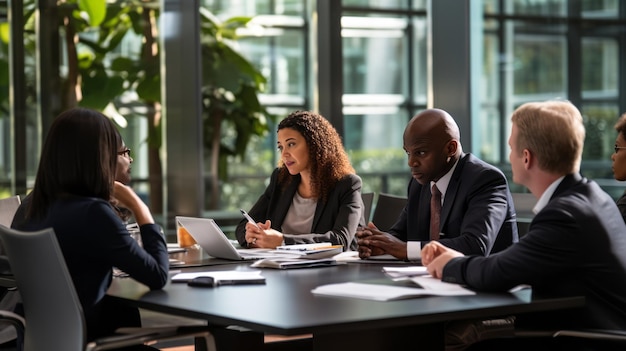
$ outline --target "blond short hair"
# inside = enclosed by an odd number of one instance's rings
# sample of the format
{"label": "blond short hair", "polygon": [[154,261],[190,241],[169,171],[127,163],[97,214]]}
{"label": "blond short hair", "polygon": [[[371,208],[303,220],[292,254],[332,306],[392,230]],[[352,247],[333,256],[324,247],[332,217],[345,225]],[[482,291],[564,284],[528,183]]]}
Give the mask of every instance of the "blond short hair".
{"label": "blond short hair", "polygon": [[518,130],[517,149],[521,151],[527,149],[536,157],[540,168],[546,171],[563,175],[579,172],[585,136],[585,129],[580,111],[570,101],[556,100],[541,102],[532,102],[523,104],[514,111],[511,118],[512,123],[516,125]]}

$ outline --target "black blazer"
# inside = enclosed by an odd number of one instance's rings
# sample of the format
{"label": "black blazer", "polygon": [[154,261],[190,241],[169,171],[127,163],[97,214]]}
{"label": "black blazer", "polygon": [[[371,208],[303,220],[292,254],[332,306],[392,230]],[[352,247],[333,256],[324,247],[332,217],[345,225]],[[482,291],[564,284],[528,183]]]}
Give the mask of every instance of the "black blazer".
{"label": "black blazer", "polygon": [[[470,154],[464,154],[458,162],[447,189],[441,213],[440,230],[443,234],[440,238],[441,243],[465,254],[476,254],[487,255],[501,250],[518,241],[515,209],[506,178],[500,170]],[[430,214],[430,187],[420,185],[415,179],[411,179],[408,188],[408,202],[398,219],[388,232],[404,241],[420,241],[423,245],[430,240],[429,232]]]}
{"label": "black blazer", "polygon": [[626,223],[626,191],[616,202],[616,203],[621,214],[625,221]]}
{"label": "black blazer", "polygon": [[[337,183],[329,194],[328,200],[324,203],[318,201],[313,221],[311,233],[303,234],[284,234],[284,240],[286,245],[321,242],[330,242],[335,245],[343,245],[345,250],[349,248],[356,249],[356,243],[354,237],[357,227],[365,225],[361,192],[362,181],[359,176],[352,174],[346,176]],[[293,176],[285,188],[278,183],[278,167],[271,175],[270,183],[266,189],[249,212],[250,216],[257,222],[263,222],[267,219],[271,220],[271,225],[273,229],[280,231],[284,220],[300,182],[300,175]],[[242,219],[236,229],[236,236],[238,241],[242,246],[247,247],[245,239],[245,228],[246,220]]]}
{"label": "black blazer", "polygon": [[166,243],[160,227],[156,224],[145,224],[140,227],[143,248],[130,236],[126,227],[108,202],[97,198],[71,196],[57,200],[51,204],[46,217],[40,221],[26,220],[24,216],[31,196],[27,196],[13,219],[12,228],[27,231],[35,231],[50,227],[54,230],[83,309],[87,325],[88,339],[102,335],[102,330],[98,330],[102,315],[109,311],[102,311],[104,298],[112,278],[113,266],[127,273],[134,279],[152,289],[160,289],[168,282],[169,260]]}
{"label": "black blazer", "polygon": [[491,291],[505,291],[520,284],[530,284],[534,295],[550,297],[571,296],[585,296],[586,303],[584,308],[546,314],[532,321],[532,327],[540,326],[562,328],[600,328],[626,330],[626,226],[613,199],[595,183],[575,173],[564,178],[546,206],[533,218],[527,234],[518,243],[499,253],[486,257],[462,257],[453,259],[443,269],[443,280],[467,285],[472,288]]}

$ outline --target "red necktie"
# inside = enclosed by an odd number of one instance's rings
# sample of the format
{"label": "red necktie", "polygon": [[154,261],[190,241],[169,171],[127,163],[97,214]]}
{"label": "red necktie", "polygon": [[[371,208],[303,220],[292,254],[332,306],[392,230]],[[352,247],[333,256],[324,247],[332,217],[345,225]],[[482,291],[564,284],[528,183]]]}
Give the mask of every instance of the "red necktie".
{"label": "red necktie", "polygon": [[430,229],[430,240],[439,240],[439,236],[441,204],[441,193],[434,183],[431,190],[431,206]]}

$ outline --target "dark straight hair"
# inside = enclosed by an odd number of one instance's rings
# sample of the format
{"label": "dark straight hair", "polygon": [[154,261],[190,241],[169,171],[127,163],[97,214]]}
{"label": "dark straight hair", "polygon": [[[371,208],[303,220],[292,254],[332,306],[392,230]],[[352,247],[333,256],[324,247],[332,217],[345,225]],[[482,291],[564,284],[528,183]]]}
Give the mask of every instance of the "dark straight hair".
{"label": "dark straight hair", "polygon": [[42,149],[39,165],[33,190],[31,203],[27,213],[27,218],[42,219],[46,214],[50,205],[61,197],[70,195],[101,198],[109,202],[112,192],[117,164],[117,151],[122,145],[121,136],[112,121],[100,112],[94,110],[82,108],[73,108],[62,113],[53,120]]}

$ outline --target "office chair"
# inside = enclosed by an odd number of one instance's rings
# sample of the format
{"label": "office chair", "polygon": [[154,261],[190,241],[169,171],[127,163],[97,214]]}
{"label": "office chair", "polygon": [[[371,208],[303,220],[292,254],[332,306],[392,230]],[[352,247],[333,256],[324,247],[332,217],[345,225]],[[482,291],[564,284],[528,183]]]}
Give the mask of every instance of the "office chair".
{"label": "office chair", "polygon": [[85,322],[81,305],[61,251],[52,228],[31,232],[23,232],[0,226],[0,239],[6,248],[11,266],[24,306],[26,324],[24,336],[24,351],[49,350],[80,351],[91,350],[107,350],[156,341],[170,340],[194,337],[204,339],[207,350],[216,350],[214,337],[206,327],[125,328],[124,334],[103,338],[87,343]]}
{"label": "office chair", "polygon": [[4,199],[0,199],[0,225],[3,225],[7,227],[10,227],[14,216],[21,202],[19,195],[15,195]]}
{"label": "office chair", "polygon": [[549,345],[563,349],[573,348],[577,350],[622,350],[626,349],[626,331],[621,330],[599,329],[588,329],[556,330],[537,330],[522,328],[514,329],[513,340],[517,339],[523,342],[523,339],[545,340],[553,343]]}
{"label": "office chair", "polygon": [[[15,214],[21,203],[21,199],[19,195],[15,195],[7,198],[0,199],[0,226],[10,227]],[[17,322],[12,317],[4,318],[4,316],[0,316],[0,344],[4,344],[12,341],[16,339],[19,329],[15,328]],[[19,295],[17,291],[14,287],[0,286],[0,312],[13,310],[19,299]],[[10,276],[11,274],[8,259],[4,254],[4,249],[0,243],[0,275]]]}
{"label": "office chair", "polygon": [[393,226],[406,205],[407,201],[406,197],[391,195],[392,194],[379,193],[377,201],[372,217],[372,222],[382,231],[387,231]]}
{"label": "office chair", "polygon": [[361,195],[364,206],[363,209],[363,214],[365,221],[366,224],[370,221],[372,205],[373,205],[374,193],[372,192],[370,193],[362,193]]}

